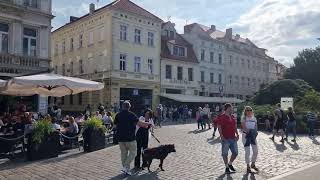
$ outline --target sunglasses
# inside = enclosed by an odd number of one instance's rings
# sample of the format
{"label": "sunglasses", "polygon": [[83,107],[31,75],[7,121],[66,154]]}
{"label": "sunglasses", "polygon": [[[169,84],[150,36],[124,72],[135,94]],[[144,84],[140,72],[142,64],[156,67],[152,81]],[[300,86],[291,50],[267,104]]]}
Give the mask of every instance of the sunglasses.
{"label": "sunglasses", "polygon": [[246,110],[246,112],[252,112],[251,108],[250,110]]}

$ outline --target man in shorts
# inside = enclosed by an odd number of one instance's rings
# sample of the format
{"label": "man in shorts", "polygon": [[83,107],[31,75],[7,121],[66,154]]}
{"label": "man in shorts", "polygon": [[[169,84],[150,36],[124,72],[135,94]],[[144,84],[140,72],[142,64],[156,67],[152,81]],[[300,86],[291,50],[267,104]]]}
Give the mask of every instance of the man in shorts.
{"label": "man in shorts", "polygon": [[[233,113],[233,108],[231,104],[225,104],[224,107],[224,113],[219,116],[218,115],[217,122],[218,128],[220,135],[221,139],[222,151],[222,156],[226,167],[225,171],[226,175],[231,173],[231,171],[235,172],[236,171],[233,166],[232,164],[233,162],[236,158],[238,154],[238,149],[237,142],[239,139],[239,135],[237,129],[237,122],[236,118],[232,115]],[[228,154],[229,148],[232,154],[229,163],[228,160]]]}
{"label": "man in shorts", "polygon": [[285,115],[286,116],[284,112],[281,108],[281,104],[279,102],[276,106],[276,110],[274,112],[275,118],[273,130],[273,136],[270,138],[273,142],[274,140],[275,134],[279,132],[281,136],[281,138],[280,142],[284,143],[284,137],[285,121],[284,123],[285,119]]}

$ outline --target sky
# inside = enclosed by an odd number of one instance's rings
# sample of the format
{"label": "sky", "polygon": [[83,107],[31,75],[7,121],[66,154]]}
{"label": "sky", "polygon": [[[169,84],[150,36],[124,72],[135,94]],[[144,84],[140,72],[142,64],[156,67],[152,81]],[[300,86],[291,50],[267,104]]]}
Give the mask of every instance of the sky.
{"label": "sky", "polygon": [[[268,50],[267,54],[282,63],[288,67],[293,64],[293,60],[298,54],[298,52],[306,48],[314,48],[320,45],[320,41],[316,40],[320,37],[320,0],[130,0],[161,18],[164,21],[170,21],[176,24],[176,28],[179,33],[183,33],[183,25],[190,24],[196,22],[207,26],[216,25],[217,29],[224,31],[227,28],[233,28],[234,34],[239,34],[243,37],[247,37],[257,45]],[[89,3],[94,3],[100,7],[113,1],[111,0],[99,0],[99,4],[96,0],[53,0],[53,13],[55,17],[52,22],[53,28],[55,29],[63,25],[69,21],[69,16],[81,16],[89,12]]]}

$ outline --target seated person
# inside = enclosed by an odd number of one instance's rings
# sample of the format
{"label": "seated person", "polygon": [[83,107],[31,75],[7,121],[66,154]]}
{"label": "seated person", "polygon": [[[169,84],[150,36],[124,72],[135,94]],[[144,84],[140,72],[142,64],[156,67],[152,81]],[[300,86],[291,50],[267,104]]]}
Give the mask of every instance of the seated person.
{"label": "seated person", "polygon": [[108,113],[103,112],[103,116],[102,120],[104,125],[105,125],[107,129],[110,129],[112,127],[113,123],[112,115],[111,112],[106,112]]}
{"label": "seated person", "polygon": [[61,128],[59,124],[57,124],[57,119],[56,118],[52,118],[51,122],[52,124],[52,129],[59,131],[60,131]]}
{"label": "seated person", "polygon": [[62,131],[62,133],[66,135],[66,136],[70,136],[71,137],[76,135],[79,131],[79,129],[77,123],[75,121],[74,117],[69,117],[69,126]]}

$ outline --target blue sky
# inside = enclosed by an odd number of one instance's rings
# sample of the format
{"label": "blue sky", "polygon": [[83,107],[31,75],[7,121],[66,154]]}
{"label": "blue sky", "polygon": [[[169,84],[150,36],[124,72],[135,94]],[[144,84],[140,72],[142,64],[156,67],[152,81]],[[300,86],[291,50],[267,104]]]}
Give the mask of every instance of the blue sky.
{"label": "blue sky", "polygon": [[[268,49],[268,54],[288,66],[293,63],[293,58],[297,55],[299,51],[305,48],[313,48],[320,44],[316,39],[320,37],[320,0],[131,0],[166,21],[169,19],[176,24],[176,27],[180,33],[183,33],[183,26],[187,23],[197,22],[209,26],[213,23],[218,29],[223,31],[227,28],[232,27],[234,31],[244,37],[248,37],[259,46]],[[70,16],[80,16],[86,14],[89,8],[89,3],[96,3],[96,0],[53,0],[53,14],[56,16],[52,22],[54,29],[68,22]],[[100,0],[98,5],[100,7],[113,1],[112,0]]]}

